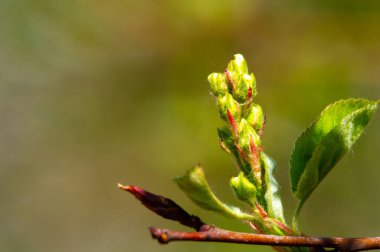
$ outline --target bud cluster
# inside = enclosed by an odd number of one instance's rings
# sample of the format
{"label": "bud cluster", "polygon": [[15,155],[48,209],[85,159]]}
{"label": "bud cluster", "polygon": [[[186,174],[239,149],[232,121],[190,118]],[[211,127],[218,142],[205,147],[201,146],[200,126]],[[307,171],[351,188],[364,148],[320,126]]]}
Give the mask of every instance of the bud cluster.
{"label": "bud cluster", "polygon": [[[272,203],[276,201],[278,187],[276,182],[273,177],[274,162],[262,151],[261,137],[265,126],[265,117],[262,109],[260,105],[254,103],[253,99],[256,95],[256,83],[254,75],[248,72],[247,64],[242,55],[236,54],[223,73],[213,73],[208,76],[212,95],[215,97],[220,116],[226,123],[226,125],[218,129],[219,138],[222,149],[234,156],[242,172],[236,177],[230,179],[230,185],[234,191],[238,199],[247,203],[252,207],[252,211],[258,216],[258,222],[252,224],[254,228],[260,232],[278,234],[288,233],[285,226],[282,214],[282,204]],[[277,214],[274,209],[280,209],[281,214]]]}
{"label": "bud cluster", "polygon": [[265,121],[263,111],[259,105],[251,102],[256,95],[256,82],[253,74],[248,73],[248,68],[245,60],[242,55],[236,54],[223,73],[211,73],[208,77],[212,94],[216,97],[218,107],[221,118],[227,122],[227,126],[218,129],[220,143],[223,149],[229,153],[233,153],[244,174],[254,187],[261,187],[261,166],[260,162],[261,142],[261,136]]}

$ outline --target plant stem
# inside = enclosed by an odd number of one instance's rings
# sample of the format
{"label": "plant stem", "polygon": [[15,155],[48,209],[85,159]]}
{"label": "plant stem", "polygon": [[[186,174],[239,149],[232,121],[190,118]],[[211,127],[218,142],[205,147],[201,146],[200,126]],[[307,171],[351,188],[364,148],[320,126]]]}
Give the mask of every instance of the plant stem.
{"label": "plant stem", "polygon": [[304,203],[304,201],[299,201],[298,203],[292,219],[292,227],[294,231],[298,234],[300,234],[298,222],[299,215]]}
{"label": "plant stem", "polygon": [[[360,251],[376,249],[380,249],[380,237],[350,238],[328,237],[289,236],[285,236],[245,233],[237,232],[226,230],[210,225],[206,224],[198,217],[188,213],[173,201],[163,196],[154,194],[136,186],[124,186],[119,183],[118,187],[123,190],[127,191],[133,195],[146,207],[158,215],[164,218],[179,222],[181,224],[196,230],[196,232],[185,232],[173,231],[166,229],[160,229],[153,227],[149,228],[153,238],[164,244],[174,241],[222,242],[244,244],[269,245],[273,247],[278,251],[283,251],[278,247],[309,247],[314,252],[327,251],[323,248],[333,248],[337,251]],[[296,216],[303,204],[298,205],[295,216]]]}
{"label": "plant stem", "polygon": [[267,245],[274,246],[286,246],[309,247],[319,248],[323,250],[322,248],[333,248],[339,251],[359,251],[376,249],[380,249],[380,237],[352,238],[328,237],[287,236],[282,236],[258,234],[235,232],[222,229],[205,224],[201,231],[195,232],[185,232],[173,231],[166,229],[160,229],[153,227],[149,228],[153,238],[158,240],[161,244],[166,244],[173,241],[186,241],[209,242],[219,242],[245,244]]}

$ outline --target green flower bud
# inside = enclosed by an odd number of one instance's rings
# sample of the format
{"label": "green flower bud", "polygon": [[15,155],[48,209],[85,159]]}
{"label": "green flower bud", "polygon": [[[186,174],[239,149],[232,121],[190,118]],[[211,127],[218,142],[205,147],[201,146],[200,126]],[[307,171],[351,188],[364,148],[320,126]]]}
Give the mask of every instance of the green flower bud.
{"label": "green flower bud", "polygon": [[[245,60],[241,54],[236,54],[234,60],[230,61],[227,68],[225,72],[226,78],[227,83],[228,82],[230,91],[234,96],[234,97],[238,102],[243,103],[247,102],[248,98],[253,98],[256,94],[256,89],[255,78],[253,74],[248,74],[248,68]],[[252,93],[248,96],[249,91]]]}
{"label": "green flower bud", "polygon": [[228,121],[227,109],[229,110],[231,114],[235,119],[236,120],[239,118],[240,114],[240,106],[235,100],[231,94],[227,93],[226,95],[217,97],[217,101],[220,114],[221,118]]}
{"label": "green flower bud", "polygon": [[241,82],[245,84],[241,84],[247,86],[247,90],[250,86],[252,90],[252,92],[251,97],[254,98],[257,94],[256,85],[256,81],[255,77],[253,73],[250,74],[244,74],[241,79]]}
{"label": "green flower bud", "polygon": [[250,109],[248,112],[247,116],[245,117],[247,121],[256,131],[261,129],[263,125],[264,121],[264,114],[262,109],[260,105],[256,104],[252,104]]}
{"label": "green flower bud", "polygon": [[227,70],[230,72],[236,72],[236,74],[241,75],[247,73],[248,73],[248,69],[247,64],[244,58],[241,54],[235,54],[234,56],[234,60],[230,61],[227,67]]}
{"label": "green flower bud", "polygon": [[[240,76],[237,83],[234,95],[235,99],[239,101],[240,103],[244,103],[248,101],[249,98],[251,98],[255,97],[257,93],[255,87],[255,79],[253,74],[245,74],[241,76]],[[251,87],[251,94],[249,95],[248,96],[249,90]]]}
{"label": "green flower bud", "polygon": [[245,176],[243,172],[240,172],[238,176],[236,177],[231,178],[230,183],[230,185],[234,191],[238,199],[247,203],[253,206],[255,205],[256,195],[256,188]]}
{"label": "green flower bud", "polygon": [[228,87],[227,87],[225,75],[221,73],[213,73],[208,76],[208,80],[210,85],[211,92],[216,96],[223,95],[227,93],[228,91]]}
{"label": "green flower bud", "polygon": [[256,146],[260,146],[261,145],[260,140],[255,130],[249,124],[245,119],[242,119],[239,126],[239,137],[238,144],[239,146],[247,156],[250,156],[250,146],[251,136],[253,136],[253,140]]}

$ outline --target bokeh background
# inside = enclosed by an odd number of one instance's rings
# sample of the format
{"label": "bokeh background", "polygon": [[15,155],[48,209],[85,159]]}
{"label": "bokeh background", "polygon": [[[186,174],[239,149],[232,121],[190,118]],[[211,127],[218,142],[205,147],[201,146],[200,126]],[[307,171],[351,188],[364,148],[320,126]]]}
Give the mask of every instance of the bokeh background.
{"label": "bokeh background", "polygon": [[[147,229],[150,225],[187,230],[174,223],[161,219],[144,208],[132,197],[116,187],[117,182],[138,185],[173,199],[190,212],[199,215],[207,222],[235,230],[249,231],[245,226],[200,209],[189,201],[171,180],[198,162],[202,163],[212,186],[218,195],[227,202],[236,202],[228,185],[229,178],[237,173],[233,160],[219,149],[216,128],[221,124],[208,89],[206,78],[210,72],[223,70],[235,52],[244,54],[258,81],[258,101],[263,107],[268,118],[264,141],[265,151],[278,162],[277,177],[280,183],[287,216],[291,216],[295,203],[289,189],[288,160],[294,141],[327,104],[339,99],[353,97],[380,98],[380,2],[375,0],[267,1],[250,0],[138,1],[125,0],[95,1],[0,0],[0,251],[29,252],[54,251],[245,251],[271,251],[271,248],[205,243],[178,243],[162,246],[150,238]],[[379,165],[380,117],[379,112],[350,154],[346,156],[310,198],[301,216],[301,226],[305,233],[312,235],[361,236],[380,235]]]}

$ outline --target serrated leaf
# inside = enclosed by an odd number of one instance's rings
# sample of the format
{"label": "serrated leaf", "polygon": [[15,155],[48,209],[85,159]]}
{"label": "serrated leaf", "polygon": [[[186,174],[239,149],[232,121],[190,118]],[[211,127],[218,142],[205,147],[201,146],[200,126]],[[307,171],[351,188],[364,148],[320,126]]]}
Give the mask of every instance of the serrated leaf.
{"label": "serrated leaf", "polygon": [[228,217],[231,217],[242,220],[253,220],[257,218],[250,214],[242,212],[239,208],[226,204],[220,201],[214,194],[210,188],[208,184],[203,170],[200,166],[197,166],[187,171],[187,173],[183,176],[175,178],[174,180],[178,185],[186,194],[189,198],[199,206],[205,209],[215,211],[224,215]]}
{"label": "serrated leaf", "polygon": [[290,176],[293,194],[301,201],[300,206],[308,198],[313,191],[343,156],[353,145],[359,137],[370,120],[372,118],[377,107],[377,101],[372,101],[364,99],[348,99],[336,102],[330,105],[325,109],[314,123],[297,139],[290,161]]}
{"label": "serrated leaf", "polygon": [[281,222],[285,223],[283,212],[282,202],[279,193],[280,187],[274,176],[275,169],[276,165],[275,161],[262,151],[262,157],[261,159],[265,173],[264,174],[265,186],[265,195],[264,195],[267,207],[268,214],[269,216],[281,221]]}

